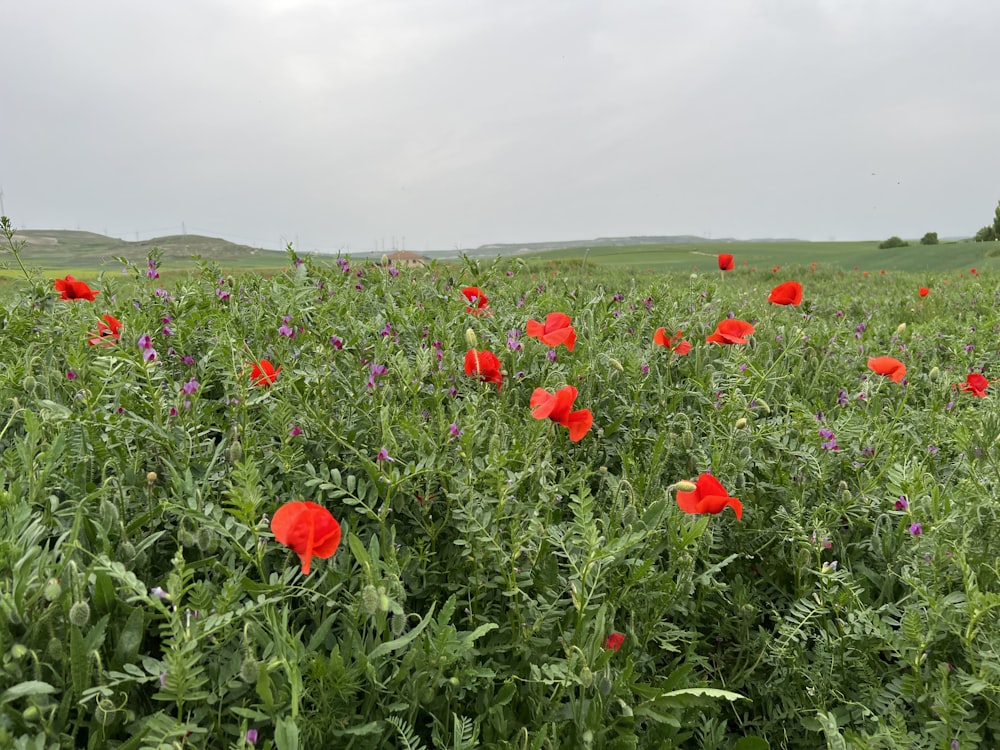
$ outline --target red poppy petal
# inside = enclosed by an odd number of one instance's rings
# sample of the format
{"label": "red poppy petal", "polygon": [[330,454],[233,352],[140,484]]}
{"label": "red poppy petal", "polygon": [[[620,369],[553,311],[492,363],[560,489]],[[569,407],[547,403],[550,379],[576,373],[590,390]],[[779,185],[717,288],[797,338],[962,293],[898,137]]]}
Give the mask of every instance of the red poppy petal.
{"label": "red poppy petal", "polygon": [[533,417],[537,419],[543,419],[548,417],[551,413],[556,404],[557,400],[556,395],[548,392],[541,388],[536,388],[533,392],[529,402]]}
{"label": "red poppy petal", "polygon": [[690,492],[678,491],[676,497],[679,508],[685,513],[694,514],[699,514],[703,513],[700,503],[697,492]]}
{"label": "red poppy petal", "polygon": [[552,312],[547,315],[544,326],[546,332],[551,332],[557,329],[565,328],[571,325],[571,319],[569,315],[559,312]]}
{"label": "red poppy petal", "polygon": [[572,412],[568,417],[564,424],[569,430],[569,437],[572,442],[577,442],[583,438],[590,429],[593,423],[593,417],[590,409],[585,409]]}

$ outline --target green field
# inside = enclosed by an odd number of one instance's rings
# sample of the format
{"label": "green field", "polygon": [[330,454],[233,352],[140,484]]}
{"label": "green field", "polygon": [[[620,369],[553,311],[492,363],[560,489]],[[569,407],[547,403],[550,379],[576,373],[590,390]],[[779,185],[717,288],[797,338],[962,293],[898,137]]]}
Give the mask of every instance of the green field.
{"label": "green field", "polygon": [[656,273],[717,270],[716,258],[718,253],[731,253],[736,257],[737,271],[747,266],[767,271],[776,266],[800,269],[814,263],[842,270],[852,270],[856,266],[862,271],[950,272],[967,270],[1000,269],[1000,242],[960,242],[926,246],[915,243],[908,247],[880,250],[877,242],[740,242],[625,246],[621,247],[594,247],[587,252],[579,249],[555,250],[518,255],[526,260],[581,260],[586,256],[588,263],[607,268],[629,268],[636,272],[650,270]]}
{"label": "green field", "polygon": [[[500,750],[761,750],[817,747],[892,750],[1000,747],[1000,418],[996,407],[1000,274],[984,261],[987,246],[942,246],[956,264],[943,271],[905,271],[833,260],[841,245],[788,261],[768,246],[704,246],[696,274],[684,249],[669,248],[678,271],[646,274],[650,253],[562,255],[448,261],[408,267],[280,254],[280,270],[239,273],[244,255],[187,268],[189,246],[160,258],[160,279],[147,278],[146,251],[92,278],[96,299],[63,299],[32,258],[0,287],[0,749],[30,750],[304,750],[308,748]],[[771,287],[788,279],[802,282],[800,306],[770,304]],[[737,270],[717,271],[717,249],[734,252]]]}

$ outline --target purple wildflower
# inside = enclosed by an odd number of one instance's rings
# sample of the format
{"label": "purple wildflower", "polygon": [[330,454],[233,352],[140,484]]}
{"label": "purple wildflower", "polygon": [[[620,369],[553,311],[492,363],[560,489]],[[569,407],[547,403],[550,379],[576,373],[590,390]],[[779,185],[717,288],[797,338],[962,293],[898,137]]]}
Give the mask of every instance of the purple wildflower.
{"label": "purple wildflower", "polygon": [[897,510],[904,511],[909,508],[908,499],[904,496],[900,496],[894,503],[894,508]]}
{"label": "purple wildflower", "polygon": [[182,385],[182,391],[186,394],[190,395],[196,393],[200,386],[199,382],[192,377],[190,380]]}
{"label": "purple wildflower", "polygon": [[909,533],[913,536],[918,536],[922,534],[922,524],[918,522],[914,522],[909,528]]}
{"label": "purple wildflower", "polygon": [[394,461],[395,459],[391,458],[387,451],[386,447],[382,447],[376,457],[376,461]]}
{"label": "purple wildflower", "polygon": [[66,378],[71,381],[76,379],[77,375],[75,371],[71,369],[66,372]]}

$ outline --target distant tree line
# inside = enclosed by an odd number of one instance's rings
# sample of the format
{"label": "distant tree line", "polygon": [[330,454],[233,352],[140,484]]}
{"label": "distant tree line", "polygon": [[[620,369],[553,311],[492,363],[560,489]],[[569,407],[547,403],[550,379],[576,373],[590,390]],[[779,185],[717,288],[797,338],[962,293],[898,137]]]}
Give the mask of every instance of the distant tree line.
{"label": "distant tree line", "polygon": [[995,215],[992,224],[982,227],[976,234],[974,238],[976,242],[993,241],[1000,239],[1000,200],[996,208]]}

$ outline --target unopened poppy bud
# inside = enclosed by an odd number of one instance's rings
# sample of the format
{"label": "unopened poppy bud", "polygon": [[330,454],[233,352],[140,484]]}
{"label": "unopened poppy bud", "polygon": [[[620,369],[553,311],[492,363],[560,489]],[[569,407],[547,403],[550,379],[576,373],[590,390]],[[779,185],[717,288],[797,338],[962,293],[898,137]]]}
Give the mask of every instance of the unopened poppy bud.
{"label": "unopened poppy bud", "polygon": [[905,332],[906,328],[907,327],[905,322],[898,324],[896,331],[896,335],[898,336]]}
{"label": "unopened poppy bud", "polygon": [[369,615],[373,615],[378,611],[379,601],[379,595],[375,585],[367,584],[362,591],[362,604],[365,610]]}
{"label": "unopened poppy bud", "polygon": [[389,598],[387,594],[383,588],[379,589],[378,609],[382,612],[386,612],[390,609],[391,603]]}
{"label": "unopened poppy bud", "polygon": [[635,524],[638,520],[638,512],[634,505],[629,504],[623,509],[621,518],[623,526],[629,527]]}
{"label": "unopened poppy bud", "polygon": [[406,625],[406,617],[403,615],[398,613],[394,613],[390,621],[390,627],[392,632],[395,637],[399,637],[404,632]]}
{"label": "unopened poppy bud", "polygon": [[940,374],[940,370],[938,366],[933,366],[928,375],[929,378],[932,382],[937,380]]}
{"label": "unopened poppy bud", "polygon": [[28,723],[34,723],[40,720],[41,716],[40,709],[35,705],[31,705],[22,711],[22,719]]}
{"label": "unopened poppy bud", "polygon": [[123,541],[118,548],[118,558],[123,562],[128,564],[134,562],[136,555],[136,550],[134,545],[128,541]]}
{"label": "unopened poppy bud", "polygon": [[846,489],[841,492],[841,498],[843,503],[846,504],[850,503],[852,498],[851,494],[849,490]]}
{"label": "unopened poppy bud", "polygon": [[735,423],[735,429],[739,430],[740,429],[746,428],[748,424],[748,420],[745,418],[739,418]]}
{"label": "unopened poppy bud", "polygon": [[86,602],[81,600],[74,603],[69,610],[69,619],[71,623],[78,628],[82,628],[88,624],[90,617],[90,607]]}
{"label": "unopened poppy bud", "polygon": [[381,258],[381,265],[384,266],[388,266],[389,262],[388,256],[387,254],[383,254]]}
{"label": "unopened poppy bud", "polygon": [[251,656],[247,656],[241,664],[239,672],[241,679],[248,684],[256,684],[259,674],[259,662]]}
{"label": "unopened poppy bud", "polygon": [[64,658],[65,648],[61,638],[53,636],[49,641],[46,649],[46,653],[49,658],[55,662],[59,662]]}
{"label": "unopened poppy bud", "polygon": [[681,437],[681,441],[682,445],[685,449],[689,450],[693,447],[694,439],[693,433],[689,430],[685,430]]}
{"label": "unopened poppy bud", "polygon": [[696,491],[697,487],[695,483],[689,481],[684,480],[677,482],[673,485],[673,489],[679,492],[692,492]]}
{"label": "unopened poppy bud", "polygon": [[743,461],[749,461],[751,457],[751,451],[748,446],[744,446],[740,451],[739,456]]}
{"label": "unopened poppy bud", "polygon": [[151,485],[155,483],[158,477],[157,473],[154,471],[149,471],[146,476],[146,480],[147,484]]}
{"label": "unopened poppy bud", "polygon": [[598,682],[598,690],[602,696],[607,697],[610,693],[613,687],[613,681],[607,676],[604,674]]}
{"label": "unopened poppy bud", "polygon": [[762,399],[757,399],[757,405],[765,415],[769,415],[771,412],[771,408],[767,402]]}
{"label": "unopened poppy bud", "polygon": [[61,586],[58,580],[54,579],[50,579],[50,580],[43,590],[43,597],[49,602],[56,601],[61,596],[62,590]]}
{"label": "unopened poppy bud", "polygon": [[107,529],[113,527],[118,523],[120,516],[117,507],[106,499],[101,502],[99,509],[99,513],[102,525]]}
{"label": "unopened poppy bud", "polygon": [[228,449],[227,457],[230,463],[239,463],[244,457],[242,446],[239,440],[235,440],[231,444]]}
{"label": "unopened poppy bud", "polygon": [[12,658],[17,661],[21,660],[28,654],[29,650],[27,647],[22,644],[14,644],[11,648],[9,653]]}
{"label": "unopened poppy bud", "polygon": [[589,688],[593,684],[594,678],[592,670],[585,664],[579,672],[579,678],[581,683],[585,688]]}
{"label": "unopened poppy bud", "polygon": [[37,385],[37,381],[32,375],[28,375],[23,379],[22,384],[23,389],[28,392],[32,392],[36,389]]}
{"label": "unopened poppy bud", "polygon": [[620,361],[614,358],[609,357],[608,360],[613,367],[620,372],[623,372],[624,370],[623,366]]}
{"label": "unopened poppy bud", "polygon": [[838,485],[838,489],[842,492],[848,489],[848,486],[846,482],[847,481],[841,480]]}
{"label": "unopened poppy bud", "polygon": [[475,332],[472,328],[467,328],[465,335],[466,341],[469,347],[475,349],[477,346],[477,338]]}

